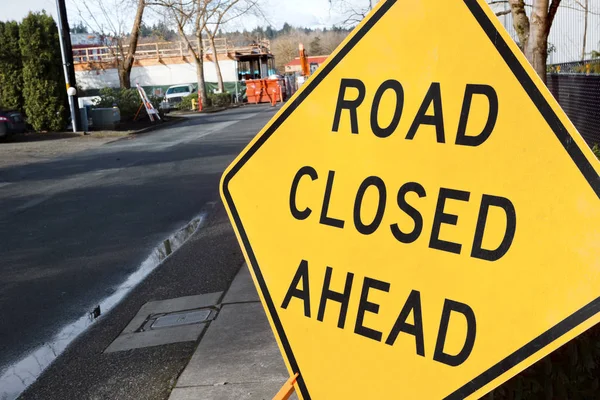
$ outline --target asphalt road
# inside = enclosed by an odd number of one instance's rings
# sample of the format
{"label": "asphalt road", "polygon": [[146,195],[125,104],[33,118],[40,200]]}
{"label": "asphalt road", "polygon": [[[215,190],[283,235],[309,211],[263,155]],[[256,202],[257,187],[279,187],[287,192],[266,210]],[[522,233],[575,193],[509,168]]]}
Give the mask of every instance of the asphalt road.
{"label": "asphalt road", "polygon": [[[208,212],[214,225],[228,225],[218,202],[218,183],[224,168],[274,114],[275,110],[267,106],[247,106],[219,113],[195,116],[175,126],[107,144],[98,148],[45,162],[0,169],[0,250],[3,257],[0,263],[0,372],[15,363],[40,346],[49,341],[65,326],[93,309],[100,301],[113,293],[163,239],[203,211]],[[211,268],[210,263],[203,264],[202,281],[190,289],[185,270],[168,277],[170,286],[162,285],[163,295],[205,293],[224,289],[240,266],[241,258],[231,233],[227,231],[227,246],[198,242],[188,257],[198,257],[204,246],[211,246],[209,253],[216,264],[231,260],[229,268]],[[136,311],[137,303],[115,327],[117,335],[128,315]],[[153,289],[150,285],[145,297],[153,299]],[[196,266],[188,262],[188,270]],[[177,285],[186,286],[178,291]]]}

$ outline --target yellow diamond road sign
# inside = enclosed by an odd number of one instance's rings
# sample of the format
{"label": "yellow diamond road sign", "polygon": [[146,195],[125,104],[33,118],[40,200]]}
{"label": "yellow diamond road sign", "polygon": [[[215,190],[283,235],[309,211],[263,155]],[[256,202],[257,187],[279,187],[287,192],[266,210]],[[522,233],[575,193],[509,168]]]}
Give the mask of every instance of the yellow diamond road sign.
{"label": "yellow diamond road sign", "polygon": [[303,399],[442,399],[477,398],[600,321],[600,186],[598,161],[483,0],[384,0],[249,145],[224,174],[221,192],[290,373],[299,373],[298,388]]}

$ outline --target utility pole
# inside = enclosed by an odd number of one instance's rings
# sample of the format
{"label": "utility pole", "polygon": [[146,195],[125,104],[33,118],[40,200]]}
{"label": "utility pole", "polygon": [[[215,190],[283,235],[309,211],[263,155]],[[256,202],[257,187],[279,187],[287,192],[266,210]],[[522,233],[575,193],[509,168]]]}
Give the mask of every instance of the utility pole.
{"label": "utility pole", "polygon": [[70,36],[70,32],[66,9],[65,0],[56,0],[57,7],[58,25],[59,37],[65,78],[72,123],[73,132],[77,132],[81,125],[76,86],[75,71],[74,71],[72,46]]}

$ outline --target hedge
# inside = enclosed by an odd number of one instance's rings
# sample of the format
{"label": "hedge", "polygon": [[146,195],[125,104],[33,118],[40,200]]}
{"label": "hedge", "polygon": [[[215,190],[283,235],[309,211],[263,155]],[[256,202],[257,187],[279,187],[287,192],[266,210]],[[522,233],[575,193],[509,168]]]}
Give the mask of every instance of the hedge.
{"label": "hedge", "polygon": [[215,107],[222,107],[230,105],[232,101],[232,96],[230,93],[224,92],[226,93],[217,93],[213,94],[213,93],[208,94],[208,98],[211,105]]}
{"label": "hedge", "polygon": [[56,131],[64,129],[66,125],[66,118],[68,110],[57,26],[53,19],[43,11],[42,13],[31,13],[22,21],[19,31],[19,43],[21,51],[23,67],[23,86],[24,108],[28,121],[35,130],[51,130]]}
{"label": "hedge", "polygon": [[[224,107],[230,105],[232,102],[232,95],[229,93],[217,93],[219,94],[208,93],[207,96],[208,100],[208,104],[203,105],[205,108],[210,107]],[[178,104],[178,109],[183,110],[192,110],[192,99],[198,100],[198,93],[193,93],[189,95],[184,97],[179,105]]]}
{"label": "hedge", "polygon": [[[102,88],[99,93],[100,99],[94,100],[94,106],[100,108],[109,108],[115,106],[119,108],[122,121],[133,119],[142,102],[136,88],[126,89]],[[161,101],[161,98],[153,96],[148,96],[150,101],[156,110],[159,110],[159,105]],[[146,114],[146,110],[141,110],[140,112],[142,116]]]}
{"label": "hedge", "polygon": [[21,51],[19,45],[19,24],[14,21],[9,22],[0,22],[0,108],[6,109],[23,111],[23,99],[22,92],[23,84]]}

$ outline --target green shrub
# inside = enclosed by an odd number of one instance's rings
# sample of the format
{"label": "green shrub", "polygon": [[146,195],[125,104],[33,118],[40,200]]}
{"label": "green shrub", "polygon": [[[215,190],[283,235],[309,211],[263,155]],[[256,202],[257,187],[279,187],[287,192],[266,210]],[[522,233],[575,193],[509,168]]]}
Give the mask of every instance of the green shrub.
{"label": "green shrub", "polygon": [[184,97],[183,96],[181,103],[179,103],[178,108],[180,110],[185,110],[187,111],[192,110],[192,100],[195,99],[197,104],[198,95],[197,93],[193,93],[189,95]]}
{"label": "green shrub", "polygon": [[[206,108],[214,106],[217,107],[222,107],[231,104],[231,95],[228,93],[224,93],[220,94],[207,94],[207,103],[202,106]],[[178,109],[183,110],[192,110],[192,100],[198,100],[198,93],[193,93],[183,98],[181,103],[178,105]],[[196,107],[197,110],[197,104]]]}
{"label": "green shrub", "polygon": [[22,70],[22,62],[21,51],[19,45],[19,26],[17,22],[13,21],[11,22],[0,22],[0,108],[23,111],[23,104],[22,89],[23,85]]}
{"label": "green shrub", "polygon": [[118,107],[120,111],[121,120],[128,120],[133,119],[141,103],[140,97],[136,89],[122,89],[104,88],[100,90],[99,95],[100,99],[96,99],[94,102],[94,106],[98,108],[105,108]]}
{"label": "green shrub", "polygon": [[207,95],[207,103],[203,105],[205,109],[207,107],[212,107],[213,105],[213,99],[209,96],[211,95]]}
{"label": "green shrub", "polygon": [[514,377],[495,390],[493,396],[493,400],[517,400],[561,399],[578,400],[597,399],[600,392],[600,334],[600,327],[596,325],[531,366]]}
{"label": "green shrub", "polygon": [[[180,106],[180,109],[186,109],[191,110],[191,100],[195,98],[197,102],[198,100],[198,93],[194,93],[187,96],[186,95],[187,100],[185,101],[189,101],[189,107],[187,108],[182,108],[185,106]],[[207,101],[204,105],[203,103],[203,108],[212,107],[213,103],[213,101],[210,96],[210,94],[207,94]],[[196,104],[196,111],[198,106]]]}
{"label": "green shrub", "polygon": [[35,130],[62,130],[66,127],[67,105],[65,85],[62,67],[57,26],[52,17],[44,13],[30,13],[22,22],[19,28],[19,44],[21,52],[23,67],[23,87],[24,109],[29,122]]}
{"label": "green shrub", "polygon": [[231,104],[232,102],[232,97],[230,93],[226,92],[224,93],[212,93],[208,94],[208,98],[213,107],[225,107]]}
{"label": "green shrub", "polygon": [[597,144],[595,144],[592,149],[597,158],[599,158],[600,160],[600,146]]}
{"label": "green shrub", "polygon": [[[109,108],[115,106],[119,108],[122,121],[132,120],[142,103],[139,93],[136,88],[126,89],[104,88],[100,90],[99,95],[100,99],[96,99],[94,102],[94,106],[98,108]],[[159,106],[162,99],[156,96],[148,96],[148,98],[156,110],[159,110]],[[142,110],[139,112],[145,114],[146,110]]]}
{"label": "green shrub", "polygon": [[[231,104],[231,93],[224,93],[216,94],[208,93],[207,96],[207,104],[202,105],[206,108],[212,106],[219,107],[223,107],[227,106]],[[198,97],[198,93],[193,93],[183,98],[180,104],[179,102],[178,109],[181,110],[192,110],[192,101],[193,99],[197,101]]]}

